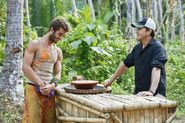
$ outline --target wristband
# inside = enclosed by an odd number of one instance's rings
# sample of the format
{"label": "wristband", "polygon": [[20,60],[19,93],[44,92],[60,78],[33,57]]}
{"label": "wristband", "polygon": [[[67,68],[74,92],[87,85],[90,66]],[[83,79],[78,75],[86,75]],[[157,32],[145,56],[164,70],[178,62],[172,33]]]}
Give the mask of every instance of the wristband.
{"label": "wristband", "polygon": [[55,78],[53,78],[50,83],[50,84],[54,83],[55,85],[56,88],[57,86],[57,82],[58,84],[59,79]]}

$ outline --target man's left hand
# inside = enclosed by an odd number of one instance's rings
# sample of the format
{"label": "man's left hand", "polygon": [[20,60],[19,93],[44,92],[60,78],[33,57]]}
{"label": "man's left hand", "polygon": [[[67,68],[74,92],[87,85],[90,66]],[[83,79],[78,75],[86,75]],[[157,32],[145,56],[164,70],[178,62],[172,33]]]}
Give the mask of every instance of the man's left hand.
{"label": "man's left hand", "polygon": [[154,94],[149,91],[142,91],[136,94],[138,96],[154,96],[152,95]]}

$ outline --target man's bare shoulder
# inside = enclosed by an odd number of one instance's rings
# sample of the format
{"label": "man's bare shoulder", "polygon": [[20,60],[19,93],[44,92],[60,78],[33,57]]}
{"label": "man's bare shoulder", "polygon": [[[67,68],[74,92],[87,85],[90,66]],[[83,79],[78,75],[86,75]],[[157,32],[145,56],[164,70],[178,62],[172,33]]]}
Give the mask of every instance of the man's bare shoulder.
{"label": "man's bare shoulder", "polygon": [[39,45],[39,41],[37,39],[30,41],[28,44],[28,48],[37,48]]}
{"label": "man's bare shoulder", "polygon": [[39,42],[36,38],[35,40],[33,40],[29,41],[28,47],[29,45],[34,46],[38,46]]}
{"label": "man's bare shoulder", "polygon": [[61,52],[62,54],[62,50],[58,47],[56,47],[57,51],[57,52]]}
{"label": "man's bare shoulder", "polygon": [[34,40],[33,40],[28,43],[27,50],[34,51],[36,51],[37,50],[39,45],[39,41],[36,39]]}
{"label": "man's bare shoulder", "polygon": [[58,47],[56,47],[58,56],[59,56],[59,58],[63,59],[63,55],[62,50]]}

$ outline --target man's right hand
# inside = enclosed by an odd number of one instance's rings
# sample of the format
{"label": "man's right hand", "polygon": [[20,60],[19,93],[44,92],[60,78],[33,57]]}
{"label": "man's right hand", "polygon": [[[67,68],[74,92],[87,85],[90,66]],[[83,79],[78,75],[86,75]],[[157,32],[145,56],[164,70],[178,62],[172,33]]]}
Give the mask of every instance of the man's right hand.
{"label": "man's right hand", "polygon": [[103,84],[106,89],[108,86],[111,86],[112,82],[110,79],[108,79],[104,81]]}
{"label": "man's right hand", "polygon": [[47,84],[43,87],[40,87],[40,90],[42,94],[43,95],[47,96],[48,95],[52,92],[53,89],[54,91],[55,85],[53,84]]}

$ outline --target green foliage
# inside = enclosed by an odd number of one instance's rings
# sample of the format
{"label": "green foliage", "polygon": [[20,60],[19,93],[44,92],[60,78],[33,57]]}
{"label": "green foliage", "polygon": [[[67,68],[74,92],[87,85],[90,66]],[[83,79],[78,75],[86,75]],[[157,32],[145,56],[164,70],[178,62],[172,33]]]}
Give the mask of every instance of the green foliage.
{"label": "green foliage", "polygon": [[0,44],[0,65],[1,67],[3,62],[4,56],[5,43],[4,41],[1,41]]}
{"label": "green foliage", "polygon": [[6,28],[6,1],[2,0],[1,2],[0,0],[0,66],[2,66],[2,63],[4,58],[4,54],[5,42]]}
{"label": "green foliage", "polygon": [[29,3],[29,4],[31,7],[30,13],[31,17],[31,23],[34,28],[35,26],[35,30],[36,30],[38,35],[41,36],[47,32],[48,28],[48,26],[53,17],[53,11],[52,8],[54,7],[50,5],[53,5],[51,0],[31,0]]}
{"label": "green foliage", "polygon": [[[167,43],[168,60],[167,65],[167,70],[166,68],[167,74],[167,96],[169,99],[176,100],[178,103],[178,111],[179,109],[178,115],[184,115],[185,113],[185,104],[184,100],[185,96],[185,62],[184,63],[185,55],[185,50],[183,50],[185,47],[185,45],[177,41],[174,41],[170,43]],[[177,54],[178,52],[178,56]]]}
{"label": "green foliage", "polygon": [[[69,82],[72,77],[73,76],[78,75],[82,75],[87,79],[95,79],[100,81],[101,82],[105,79],[111,74],[112,74],[120,62],[122,58],[126,53],[126,47],[125,42],[120,34],[117,30],[118,30],[116,26],[112,27],[110,31],[107,26],[107,25],[102,22],[101,20],[97,20],[93,22],[92,21],[90,15],[87,11],[91,11],[87,8],[84,8],[84,11],[81,11],[80,17],[76,18],[70,15],[69,16],[65,15],[72,24],[73,29],[63,41],[59,44],[58,45],[63,51],[64,56],[63,65],[63,76],[62,81]],[[118,60],[113,60],[114,58],[115,56]],[[122,45],[119,44],[124,44]]]}
{"label": "green foliage", "polygon": [[23,48],[25,49],[27,46],[28,42],[37,38],[38,37],[35,29],[29,28],[25,25],[23,25],[23,38],[24,36],[23,41],[24,45]]}
{"label": "green foliage", "polygon": [[7,97],[5,93],[0,93],[0,122],[5,123],[17,123],[21,121],[22,108],[24,107],[21,106],[15,106],[15,105],[11,103],[10,99]]}
{"label": "green foliage", "polygon": [[0,0],[0,42],[4,41],[5,40],[5,36],[6,30],[5,31],[6,27],[5,29],[6,21],[6,2],[2,0],[1,2]]}
{"label": "green foliage", "polygon": [[71,8],[72,10],[72,5],[70,0],[55,0],[56,14],[57,15],[63,15],[65,13],[70,13]]}

